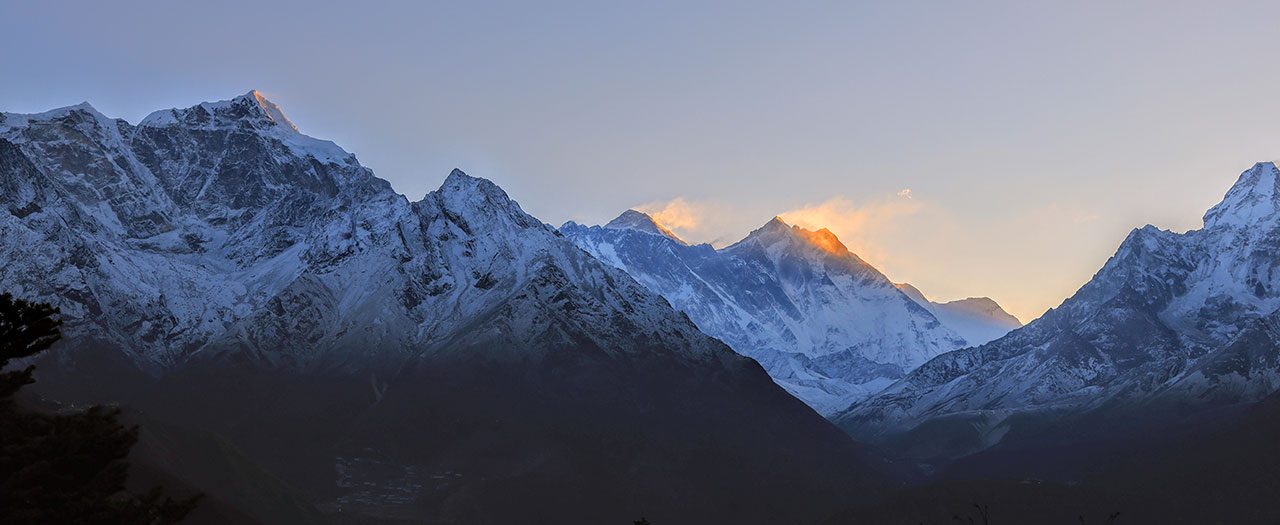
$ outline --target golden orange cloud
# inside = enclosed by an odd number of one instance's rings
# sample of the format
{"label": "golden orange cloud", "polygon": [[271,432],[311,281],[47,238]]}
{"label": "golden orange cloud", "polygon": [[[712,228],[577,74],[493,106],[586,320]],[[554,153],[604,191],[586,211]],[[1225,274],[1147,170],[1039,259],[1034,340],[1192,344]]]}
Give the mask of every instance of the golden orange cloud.
{"label": "golden orange cloud", "polygon": [[904,189],[895,196],[883,197],[861,204],[843,196],[836,196],[821,202],[806,205],[778,214],[785,222],[815,231],[826,228],[836,235],[851,251],[881,270],[892,255],[877,242],[877,236],[896,221],[920,211],[926,204],[913,197],[910,189]]}
{"label": "golden orange cloud", "polygon": [[687,232],[696,230],[702,222],[705,211],[705,205],[691,203],[682,197],[678,197],[668,201],[648,203],[636,207],[636,209],[650,215],[655,221],[664,226],[671,229]]}
{"label": "golden orange cloud", "polygon": [[[889,258],[891,250],[885,249],[877,239],[881,235],[887,235],[886,229],[897,224],[895,222],[924,208],[928,201],[915,198],[909,187],[902,190],[862,203],[856,203],[845,196],[836,196],[824,201],[805,205],[779,214],[785,222],[816,232],[826,228],[854,253],[878,267]],[[712,244],[719,247],[738,240],[740,236],[726,234],[746,224],[750,224],[759,217],[743,217],[743,210],[717,202],[677,197],[668,200],[651,202],[633,207],[648,214],[661,225],[674,231],[682,238],[696,243],[711,239]]]}

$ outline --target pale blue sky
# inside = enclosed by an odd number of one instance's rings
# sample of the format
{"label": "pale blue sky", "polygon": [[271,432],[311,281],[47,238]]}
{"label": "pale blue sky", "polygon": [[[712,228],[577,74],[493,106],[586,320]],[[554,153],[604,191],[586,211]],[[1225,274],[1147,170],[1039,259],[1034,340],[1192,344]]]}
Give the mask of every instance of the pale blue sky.
{"label": "pale blue sky", "polygon": [[135,122],[151,110],[231,97],[255,88],[265,91],[307,134],[336,141],[413,199],[436,187],[453,166],[497,181],[531,212],[547,222],[603,222],[630,206],[663,209],[677,231],[694,241],[733,240],[778,214],[816,226],[819,220],[895,280],[910,281],[936,299],[989,295],[1026,320],[1055,305],[1091,276],[1131,228],[1146,223],[1181,230],[1200,226],[1199,217],[1252,162],[1280,158],[1278,6],[1218,2],[1030,2],[634,3],[609,7],[600,2],[423,3],[364,2],[333,6],[278,2],[0,2],[0,110],[30,112],[88,100],[104,113]]}

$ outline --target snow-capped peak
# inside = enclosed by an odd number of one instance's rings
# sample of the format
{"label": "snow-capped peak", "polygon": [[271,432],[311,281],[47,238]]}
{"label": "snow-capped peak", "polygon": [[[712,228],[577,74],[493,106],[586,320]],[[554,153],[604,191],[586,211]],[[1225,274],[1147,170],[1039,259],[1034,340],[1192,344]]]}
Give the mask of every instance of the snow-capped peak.
{"label": "snow-capped peak", "polygon": [[[1021,326],[1021,321],[1007,312],[994,300],[988,297],[971,297],[943,302],[936,302],[929,299],[917,288],[909,283],[895,283],[893,285],[918,304],[937,314],[937,309],[942,308],[958,312],[963,312],[977,316],[990,318],[999,323],[1014,328]],[[976,341],[971,340],[970,344],[980,344],[986,340]]]}
{"label": "snow-capped peak", "polygon": [[846,246],[827,228],[822,228],[816,231],[812,231],[797,227],[793,228],[799,236],[807,241],[813,246],[827,253],[842,255],[850,252]]}
{"label": "snow-capped peak", "polygon": [[1261,162],[1242,173],[1237,181],[1228,191],[1221,202],[1209,210],[1204,217],[1205,228],[1210,229],[1222,227],[1256,227],[1262,222],[1275,222],[1278,208],[1277,198],[1280,197],[1280,173],[1273,162]]}
{"label": "snow-capped peak", "polygon": [[278,125],[286,127],[296,132],[299,130],[283,113],[279,106],[268,100],[263,96],[261,92],[255,89],[233,100],[242,103],[251,103],[257,107],[264,115],[267,118]]}
{"label": "snow-capped peak", "polygon": [[[1007,312],[994,300],[988,297],[971,297],[938,304],[941,307],[959,313],[964,313],[976,318],[986,319],[1004,328],[1005,331],[1022,326],[1022,322],[1018,318]],[[973,344],[982,344],[982,338],[965,336]]]}
{"label": "snow-capped peak", "polygon": [[1004,310],[997,302],[987,297],[972,297],[946,302],[934,302],[927,298],[919,289],[908,283],[894,283],[895,287],[912,300],[935,315],[939,321],[959,334],[972,346],[980,345],[1002,336],[1012,330],[1022,326],[1021,321]]}
{"label": "snow-capped peak", "polygon": [[263,129],[278,127],[298,134],[298,128],[284,114],[280,107],[267,99],[258,90],[252,90],[247,93],[228,100],[201,103],[186,109],[172,109],[155,111],[141,121],[138,126],[153,127],[163,127],[183,123],[191,124],[196,123],[211,127],[248,127]]}
{"label": "snow-capped peak", "polygon": [[483,198],[495,204],[506,205],[513,202],[503,190],[491,181],[483,178],[470,176],[460,169],[455,168],[450,173],[440,187],[439,191],[446,196],[460,196],[475,195]]}
{"label": "snow-capped peak", "polygon": [[673,240],[681,244],[688,244],[678,237],[673,231],[657,222],[653,217],[645,213],[632,209],[628,209],[603,227],[610,229],[626,229],[664,236]]}
{"label": "snow-capped peak", "polygon": [[82,113],[87,114],[103,125],[113,122],[113,120],[99,112],[88,101],[77,104],[54,109],[42,112],[29,114],[0,112],[0,131],[24,127],[33,122],[45,122],[65,117],[72,113]]}
{"label": "snow-capped peak", "polygon": [[510,198],[504,190],[487,179],[471,176],[459,169],[453,169],[438,190],[427,195],[424,200],[435,204],[450,221],[454,222],[465,231],[472,232],[497,226],[525,228],[535,227],[542,228],[546,226],[522,210],[518,203]]}
{"label": "snow-capped peak", "polygon": [[964,299],[960,299],[943,303],[949,305],[954,305],[965,310],[992,316],[996,315],[1013,317],[1004,311],[995,301],[988,297],[969,297]]}
{"label": "snow-capped peak", "polygon": [[934,303],[927,298],[919,289],[908,283],[893,283],[897,288],[914,301],[927,308],[931,307]]}
{"label": "snow-capped peak", "polygon": [[761,234],[772,232],[783,232],[791,230],[792,226],[784,221],[780,216],[774,216],[773,218],[760,228],[751,233],[755,235],[758,231]]}
{"label": "snow-capped peak", "polygon": [[776,243],[780,240],[787,239],[792,236],[792,226],[787,224],[779,217],[775,216],[764,225],[750,232],[747,236],[725,248],[725,250],[731,251],[743,249],[749,246],[755,246],[766,247]]}
{"label": "snow-capped peak", "polygon": [[828,229],[810,230],[794,225],[789,225],[779,217],[775,216],[763,226],[753,231],[743,239],[724,249],[729,252],[739,252],[755,248],[774,254],[789,253],[796,254],[807,253],[809,258],[813,260],[839,261],[853,268],[860,268],[878,272],[850,250]]}
{"label": "snow-capped peak", "polygon": [[171,109],[156,111],[141,120],[138,126],[158,128],[178,126],[194,130],[230,130],[254,132],[278,140],[300,156],[310,156],[320,161],[343,164],[351,160],[352,155],[330,141],[318,139],[302,134],[297,126],[285,116],[280,107],[267,99],[258,90],[252,90],[247,93],[228,100],[201,103],[185,109]]}

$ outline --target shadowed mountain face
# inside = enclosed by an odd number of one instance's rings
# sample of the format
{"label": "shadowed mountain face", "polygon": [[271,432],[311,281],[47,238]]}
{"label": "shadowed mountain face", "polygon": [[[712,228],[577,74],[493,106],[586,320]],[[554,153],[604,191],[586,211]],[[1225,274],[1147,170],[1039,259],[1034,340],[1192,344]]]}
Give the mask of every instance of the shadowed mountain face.
{"label": "shadowed mountain face", "polygon": [[938,356],[873,398],[855,405],[837,420],[855,435],[888,443],[904,454],[922,457],[959,456],[1009,441],[1060,442],[1100,440],[1128,432],[1140,432],[1141,425],[1260,400],[1280,387],[1275,317],[1280,306],[1280,221],[1277,167],[1265,162],[1245,171],[1220,203],[1206,213],[1202,229],[1180,234],[1149,227],[1134,230],[1095,277],[1062,305],[1026,326],[988,344]]}
{"label": "shadowed mountain face", "polygon": [[985,312],[976,313],[931,303],[916,289],[892,284],[884,275],[852,253],[828,230],[810,231],[774,219],[734,245],[717,251],[708,245],[689,246],[645,214],[630,209],[603,227],[586,227],[570,222],[559,228],[562,233],[596,258],[622,269],[687,315],[705,332],[724,341],[741,354],[757,359],[779,384],[823,414],[833,414],[884,387],[932,357],[970,344],[959,331],[987,340],[1012,328],[1007,321]]}
{"label": "shadowed mountain face", "polygon": [[[104,117],[86,104],[35,115],[0,114],[0,289],[61,307],[66,321],[66,342],[41,369],[41,387],[52,397],[76,401],[118,401],[164,423],[170,435],[214,435],[263,469],[333,516],[440,521],[621,522],[644,515],[661,523],[806,522],[857,499],[880,478],[875,467],[844,434],[774,384],[757,363],[734,353],[625,273],[592,257],[531,216],[494,184],[454,170],[439,189],[412,203],[332,143],[301,135],[276,106],[253,92],[235,99],[154,113],[136,126]],[[218,465],[174,464],[176,478],[196,482]],[[247,501],[232,483],[207,489],[221,502]],[[297,509],[293,503],[272,504],[258,499],[239,511]],[[210,447],[205,438],[172,441]]]}

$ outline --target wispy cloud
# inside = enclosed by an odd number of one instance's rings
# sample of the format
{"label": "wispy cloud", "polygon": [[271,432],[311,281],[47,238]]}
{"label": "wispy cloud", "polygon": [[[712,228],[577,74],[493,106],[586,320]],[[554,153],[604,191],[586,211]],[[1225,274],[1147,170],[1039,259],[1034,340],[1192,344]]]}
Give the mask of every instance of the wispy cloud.
{"label": "wispy cloud", "polygon": [[686,232],[696,230],[700,225],[704,224],[708,206],[704,203],[693,203],[682,197],[678,197],[671,200],[647,203],[634,207],[638,210],[649,214],[654,220],[670,229]]}
{"label": "wispy cloud", "polygon": [[813,230],[826,228],[833,232],[852,251],[873,265],[882,266],[892,255],[883,247],[879,237],[903,219],[919,212],[927,205],[924,201],[914,198],[911,190],[906,188],[893,195],[886,196],[860,203],[843,196],[836,196],[820,202],[806,205],[778,214],[785,222]]}
{"label": "wispy cloud", "polygon": [[[926,199],[917,198],[909,187],[900,191],[862,202],[857,202],[845,196],[835,196],[823,201],[808,204],[776,214],[788,223],[814,230],[827,228],[837,235],[846,246],[869,262],[878,266],[888,258],[891,251],[882,247],[882,236],[891,234],[887,230],[901,225],[901,221],[925,208],[929,204]],[[691,242],[710,242],[716,246],[724,246],[741,238],[747,232],[768,221],[771,214],[748,213],[741,208],[716,201],[677,197],[667,200],[644,203],[633,207],[650,215],[659,223]]]}
{"label": "wispy cloud", "polygon": [[653,216],[654,220],[671,230],[687,241],[695,243],[708,242],[718,247],[727,244],[722,240],[727,238],[728,232],[736,231],[741,210],[718,201],[690,199],[685,197],[676,197],[668,200],[645,203],[632,207]]}

